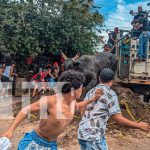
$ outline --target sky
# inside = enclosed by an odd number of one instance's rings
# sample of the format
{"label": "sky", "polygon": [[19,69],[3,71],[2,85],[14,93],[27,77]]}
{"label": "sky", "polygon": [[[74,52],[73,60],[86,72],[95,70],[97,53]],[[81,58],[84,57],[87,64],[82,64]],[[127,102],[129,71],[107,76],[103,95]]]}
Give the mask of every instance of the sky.
{"label": "sky", "polygon": [[131,9],[136,12],[137,12],[137,8],[138,6],[142,6],[143,8],[143,10],[150,10],[150,6],[146,6],[148,5],[146,4],[150,2],[150,0],[93,0],[95,1],[95,5],[101,6],[101,9],[99,9],[99,12],[104,16],[105,20],[104,24],[105,26],[104,28],[106,32],[107,28],[109,31],[115,29],[113,28],[117,26],[121,29],[130,30],[132,26],[131,27],[131,22],[133,18],[129,13]]}

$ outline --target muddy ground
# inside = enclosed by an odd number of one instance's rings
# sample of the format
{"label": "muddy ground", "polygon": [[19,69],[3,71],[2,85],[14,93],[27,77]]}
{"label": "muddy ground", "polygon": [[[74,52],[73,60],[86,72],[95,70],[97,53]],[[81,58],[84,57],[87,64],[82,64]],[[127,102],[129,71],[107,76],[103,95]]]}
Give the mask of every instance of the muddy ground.
{"label": "muddy ground", "polygon": [[[139,130],[129,129],[121,127],[117,125],[112,124],[111,120],[108,124],[108,128],[106,136],[107,141],[109,149],[110,150],[150,150],[149,144],[150,140],[150,133],[146,133]],[[118,87],[114,89],[118,95],[121,109],[124,116],[131,120],[136,121],[145,121],[150,122],[150,105],[146,104],[146,105],[140,100],[138,96],[129,89]],[[74,120],[67,129],[58,139],[58,145],[60,150],[80,150],[77,139],[77,131],[78,127],[79,119],[75,118]],[[14,135],[11,141],[12,141],[13,145],[12,150],[17,150],[17,146],[19,141],[24,135],[25,132],[30,132],[36,126],[38,122],[36,121],[32,122],[28,120],[25,120],[16,130]],[[8,101],[6,102],[0,102],[0,134],[1,134],[9,127],[13,120],[8,120],[9,115],[11,114],[5,115],[7,114],[9,110],[11,105],[11,101],[6,100]],[[20,100],[20,98],[16,98],[12,101],[16,102]]]}
{"label": "muddy ground", "polygon": [[[108,129],[106,139],[107,137],[107,141],[109,148],[109,150],[150,150],[149,145],[150,139],[149,137],[150,135],[141,131],[137,130],[133,130],[124,129],[118,130],[118,127],[115,128],[117,129]],[[78,121],[75,121],[71,123],[71,124],[64,133],[60,136],[58,140],[59,148],[61,150],[80,150],[77,140],[77,133]],[[23,137],[25,132],[29,132],[30,131],[36,126],[37,122],[31,122],[27,120],[25,120],[16,130],[14,135],[12,139],[13,146],[11,150],[17,150],[17,145],[19,140]],[[10,125],[12,121],[13,120],[0,120],[0,134],[4,132]]]}

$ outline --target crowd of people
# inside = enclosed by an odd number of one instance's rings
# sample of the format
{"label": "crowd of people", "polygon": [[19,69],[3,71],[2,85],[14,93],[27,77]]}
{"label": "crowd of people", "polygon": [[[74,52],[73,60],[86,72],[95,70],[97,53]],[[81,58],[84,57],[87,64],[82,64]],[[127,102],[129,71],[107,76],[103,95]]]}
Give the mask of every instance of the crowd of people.
{"label": "crowd of people", "polygon": [[[56,93],[56,95],[42,97],[42,98],[34,103],[27,106],[21,110],[15,119],[10,127],[1,137],[12,138],[15,130],[17,127],[27,116],[30,113],[42,111],[43,112],[39,114],[44,114],[39,123],[31,133],[26,133],[23,139],[19,142],[18,146],[18,150],[32,149],[41,150],[41,149],[46,150],[46,149],[57,150],[57,137],[65,130],[68,125],[72,120],[74,116],[75,111],[81,113],[82,118],[79,124],[78,135],[79,144],[81,150],[108,150],[108,148],[105,137],[106,126],[109,118],[111,118],[121,125],[127,126],[131,128],[140,129],[147,132],[150,130],[150,124],[143,122],[134,122],[127,119],[123,117],[119,105],[118,98],[115,92],[111,88],[114,82],[115,73],[109,68],[104,68],[98,75],[100,82],[86,94],[84,101],[76,103],[80,97],[82,93],[83,85],[85,81],[83,74],[72,70],[63,72],[58,81],[66,83],[59,89],[61,93]],[[7,147],[9,143],[5,142],[5,146]],[[47,116],[47,118],[44,117]]]}
{"label": "crowd of people", "polygon": [[59,76],[60,76],[62,69],[63,68],[58,65],[58,62],[54,62],[54,64],[52,65],[49,64],[45,66],[46,67],[40,69],[40,72],[39,70],[37,71],[36,69],[36,71],[33,76],[32,76],[30,81],[32,81],[32,85],[34,86],[34,90],[32,96],[35,96],[37,91],[38,90],[43,92],[47,90],[48,88],[48,90],[52,89],[54,90],[56,86],[56,82],[57,82]]}
{"label": "crowd of people", "polygon": [[[63,70],[63,65],[58,63],[59,62],[55,62],[52,64],[50,64],[39,66],[36,64],[32,68],[32,70],[29,70],[27,75],[26,76],[27,81],[32,83],[32,85],[34,89],[32,95],[33,96],[35,96],[38,90],[39,93],[40,91],[44,93],[44,91],[48,90],[55,89],[56,83],[58,79],[58,78]],[[16,87],[16,83],[18,76],[18,75],[16,72],[16,67],[15,69],[16,64],[17,63],[13,62],[11,64],[8,62],[4,62],[4,63],[0,65],[0,101],[4,101],[5,97],[6,99],[8,95],[8,89],[11,89],[12,93],[12,96],[15,96]]]}

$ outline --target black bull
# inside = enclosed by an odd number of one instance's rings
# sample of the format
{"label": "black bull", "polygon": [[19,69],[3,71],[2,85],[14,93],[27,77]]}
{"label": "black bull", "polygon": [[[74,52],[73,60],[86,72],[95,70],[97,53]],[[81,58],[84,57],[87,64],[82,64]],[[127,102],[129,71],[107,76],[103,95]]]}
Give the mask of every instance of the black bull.
{"label": "black bull", "polygon": [[93,56],[88,55],[84,55],[77,59],[77,60],[69,58],[66,59],[64,63],[64,67],[65,71],[70,70],[75,70],[80,72],[84,75],[86,79],[86,83],[83,85],[87,88],[90,89],[98,83],[98,75],[100,71],[104,68],[110,68],[115,71],[116,60],[115,56],[111,53],[106,52],[102,52],[98,54]]}

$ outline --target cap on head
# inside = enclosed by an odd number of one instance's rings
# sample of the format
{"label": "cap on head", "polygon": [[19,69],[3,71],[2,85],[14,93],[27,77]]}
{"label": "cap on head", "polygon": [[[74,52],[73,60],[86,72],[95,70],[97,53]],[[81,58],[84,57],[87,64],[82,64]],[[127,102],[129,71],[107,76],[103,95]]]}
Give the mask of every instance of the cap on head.
{"label": "cap on head", "polygon": [[114,80],[115,74],[110,68],[103,68],[105,69],[101,70],[100,75],[99,73],[100,81],[103,83],[107,83],[113,80]]}

